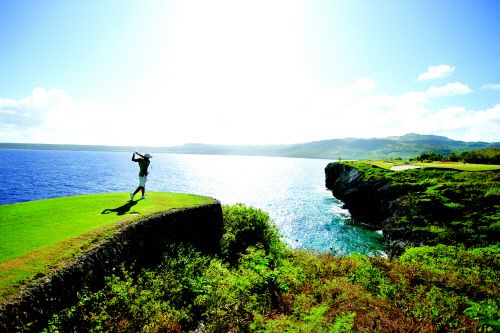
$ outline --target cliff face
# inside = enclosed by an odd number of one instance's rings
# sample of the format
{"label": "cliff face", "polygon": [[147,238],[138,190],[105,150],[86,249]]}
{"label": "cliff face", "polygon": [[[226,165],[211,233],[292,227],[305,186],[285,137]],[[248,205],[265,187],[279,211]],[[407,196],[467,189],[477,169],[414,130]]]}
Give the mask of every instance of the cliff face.
{"label": "cliff face", "polygon": [[410,188],[401,185],[395,186],[391,185],[388,180],[378,179],[367,179],[360,170],[353,166],[341,163],[329,163],[325,169],[325,184],[328,189],[332,191],[333,196],[345,203],[344,207],[348,209],[351,215],[353,224],[373,230],[382,230],[389,255],[398,255],[406,246],[413,245],[410,238],[402,228],[396,227],[391,223],[394,218],[402,214],[401,209],[398,204],[402,197],[410,191]]}
{"label": "cliff face", "polygon": [[0,306],[0,332],[13,332],[24,331],[21,326],[27,323],[32,323],[31,331],[36,331],[39,324],[49,319],[52,314],[62,309],[76,300],[78,292],[84,288],[94,290],[103,286],[105,277],[118,272],[121,264],[136,263],[137,268],[160,262],[166,245],[178,243],[189,243],[199,250],[206,253],[220,253],[220,241],[223,230],[222,206],[218,203],[160,213],[128,225],[116,232],[99,246],[88,252],[70,265],[62,269],[52,276],[48,276],[43,281],[28,288],[16,299]]}
{"label": "cliff face", "polygon": [[417,169],[394,172],[359,162],[346,163],[331,163],[325,168],[326,184],[336,198],[342,200],[351,214],[354,224],[374,229],[382,229],[389,255],[399,255],[407,246],[434,245],[440,244],[473,247],[486,246],[497,243],[500,236],[498,225],[500,217],[500,172],[488,171],[476,172],[456,171],[441,169]]}
{"label": "cliff face", "polygon": [[325,169],[325,184],[328,189],[332,191],[333,196],[344,202],[345,206],[350,212],[354,223],[370,229],[377,230],[382,229],[382,221],[388,216],[387,197],[388,183],[381,181],[364,181],[362,175],[359,170],[354,167],[345,164],[333,163],[329,163]]}

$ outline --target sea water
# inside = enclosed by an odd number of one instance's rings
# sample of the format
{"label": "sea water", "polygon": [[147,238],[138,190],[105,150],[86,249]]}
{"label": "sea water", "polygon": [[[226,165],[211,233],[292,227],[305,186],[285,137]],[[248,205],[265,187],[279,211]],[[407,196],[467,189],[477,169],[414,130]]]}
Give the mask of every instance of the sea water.
{"label": "sea water", "polygon": [[[159,191],[189,193],[211,196],[226,204],[242,203],[266,211],[280,230],[284,240],[292,247],[346,255],[355,252],[370,254],[381,254],[384,249],[381,234],[349,225],[350,215],[325,187],[324,169],[331,160],[249,156],[191,155],[157,153],[152,158],[146,191]],[[4,204],[71,195],[107,192],[132,192],[138,185],[138,164],[131,161],[131,153],[94,151],[44,150],[0,149],[0,204]],[[130,198],[125,195],[124,202]]]}

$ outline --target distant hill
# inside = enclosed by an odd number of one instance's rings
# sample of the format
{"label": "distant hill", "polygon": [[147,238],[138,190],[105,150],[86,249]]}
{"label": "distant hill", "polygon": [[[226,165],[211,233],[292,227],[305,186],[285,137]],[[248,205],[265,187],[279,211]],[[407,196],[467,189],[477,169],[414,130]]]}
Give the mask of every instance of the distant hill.
{"label": "distant hill", "polygon": [[281,145],[262,145],[258,146],[246,145],[219,145],[197,144],[187,144],[180,146],[167,148],[168,152],[177,153],[203,154],[242,155],[255,155],[335,159],[377,159],[398,158],[407,159],[429,151],[433,151],[445,155],[452,153],[459,153],[470,150],[488,148],[500,147],[500,142],[491,143],[483,142],[466,142],[453,140],[443,136],[411,134],[400,136],[368,139],[350,138],[325,140],[299,144]]}
{"label": "distant hill", "polygon": [[296,144],[280,145],[219,145],[192,143],[171,147],[138,147],[104,146],[60,145],[21,144],[5,143],[0,143],[0,148],[35,149],[50,149],[116,151],[131,151],[138,150],[142,151],[189,154],[239,155],[266,156],[299,157],[303,158],[350,159],[356,160],[365,159],[411,158],[426,152],[433,151],[445,156],[451,153],[459,153],[471,150],[489,148],[500,148],[500,142],[489,143],[485,142],[473,142],[457,141],[441,136],[410,133],[405,135],[382,138],[373,138],[369,139],[353,138],[335,139]]}

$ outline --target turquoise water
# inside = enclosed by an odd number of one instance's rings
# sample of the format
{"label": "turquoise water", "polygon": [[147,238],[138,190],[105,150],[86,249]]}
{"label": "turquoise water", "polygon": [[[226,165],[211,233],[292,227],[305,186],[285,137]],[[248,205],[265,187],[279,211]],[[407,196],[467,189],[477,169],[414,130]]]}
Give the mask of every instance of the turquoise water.
{"label": "turquoise water", "polygon": [[[381,234],[348,225],[349,214],[324,186],[324,169],[330,160],[266,157],[163,154],[158,153],[153,156],[146,190],[190,193],[211,196],[226,204],[242,203],[265,210],[275,222],[289,245],[295,248],[302,248],[345,255],[355,252],[379,255],[383,249]],[[132,154],[117,152],[97,152],[30,150],[7,150],[0,150],[0,204],[79,194],[102,192],[133,191],[137,185],[138,165],[130,160]]]}

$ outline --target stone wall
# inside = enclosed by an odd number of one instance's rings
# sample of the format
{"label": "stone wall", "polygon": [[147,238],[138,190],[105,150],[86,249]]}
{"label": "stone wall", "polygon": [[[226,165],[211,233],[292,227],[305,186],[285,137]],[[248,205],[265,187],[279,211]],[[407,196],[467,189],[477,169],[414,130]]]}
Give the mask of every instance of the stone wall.
{"label": "stone wall", "polygon": [[15,299],[0,307],[0,332],[18,332],[22,331],[21,327],[27,323],[33,323],[29,331],[38,331],[54,313],[74,303],[77,298],[77,292],[85,287],[94,290],[103,286],[105,276],[109,276],[118,270],[120,265],[135,262],[142,267],[162,261],[164,247],[174,243],[189,243],[199,250],[206,253],[218,253],[223,230],[222,211],[220,203],[160,213],[126,226],[116,232],[99,246],[86,253],[75,262],[63,269],[26,289]]}

